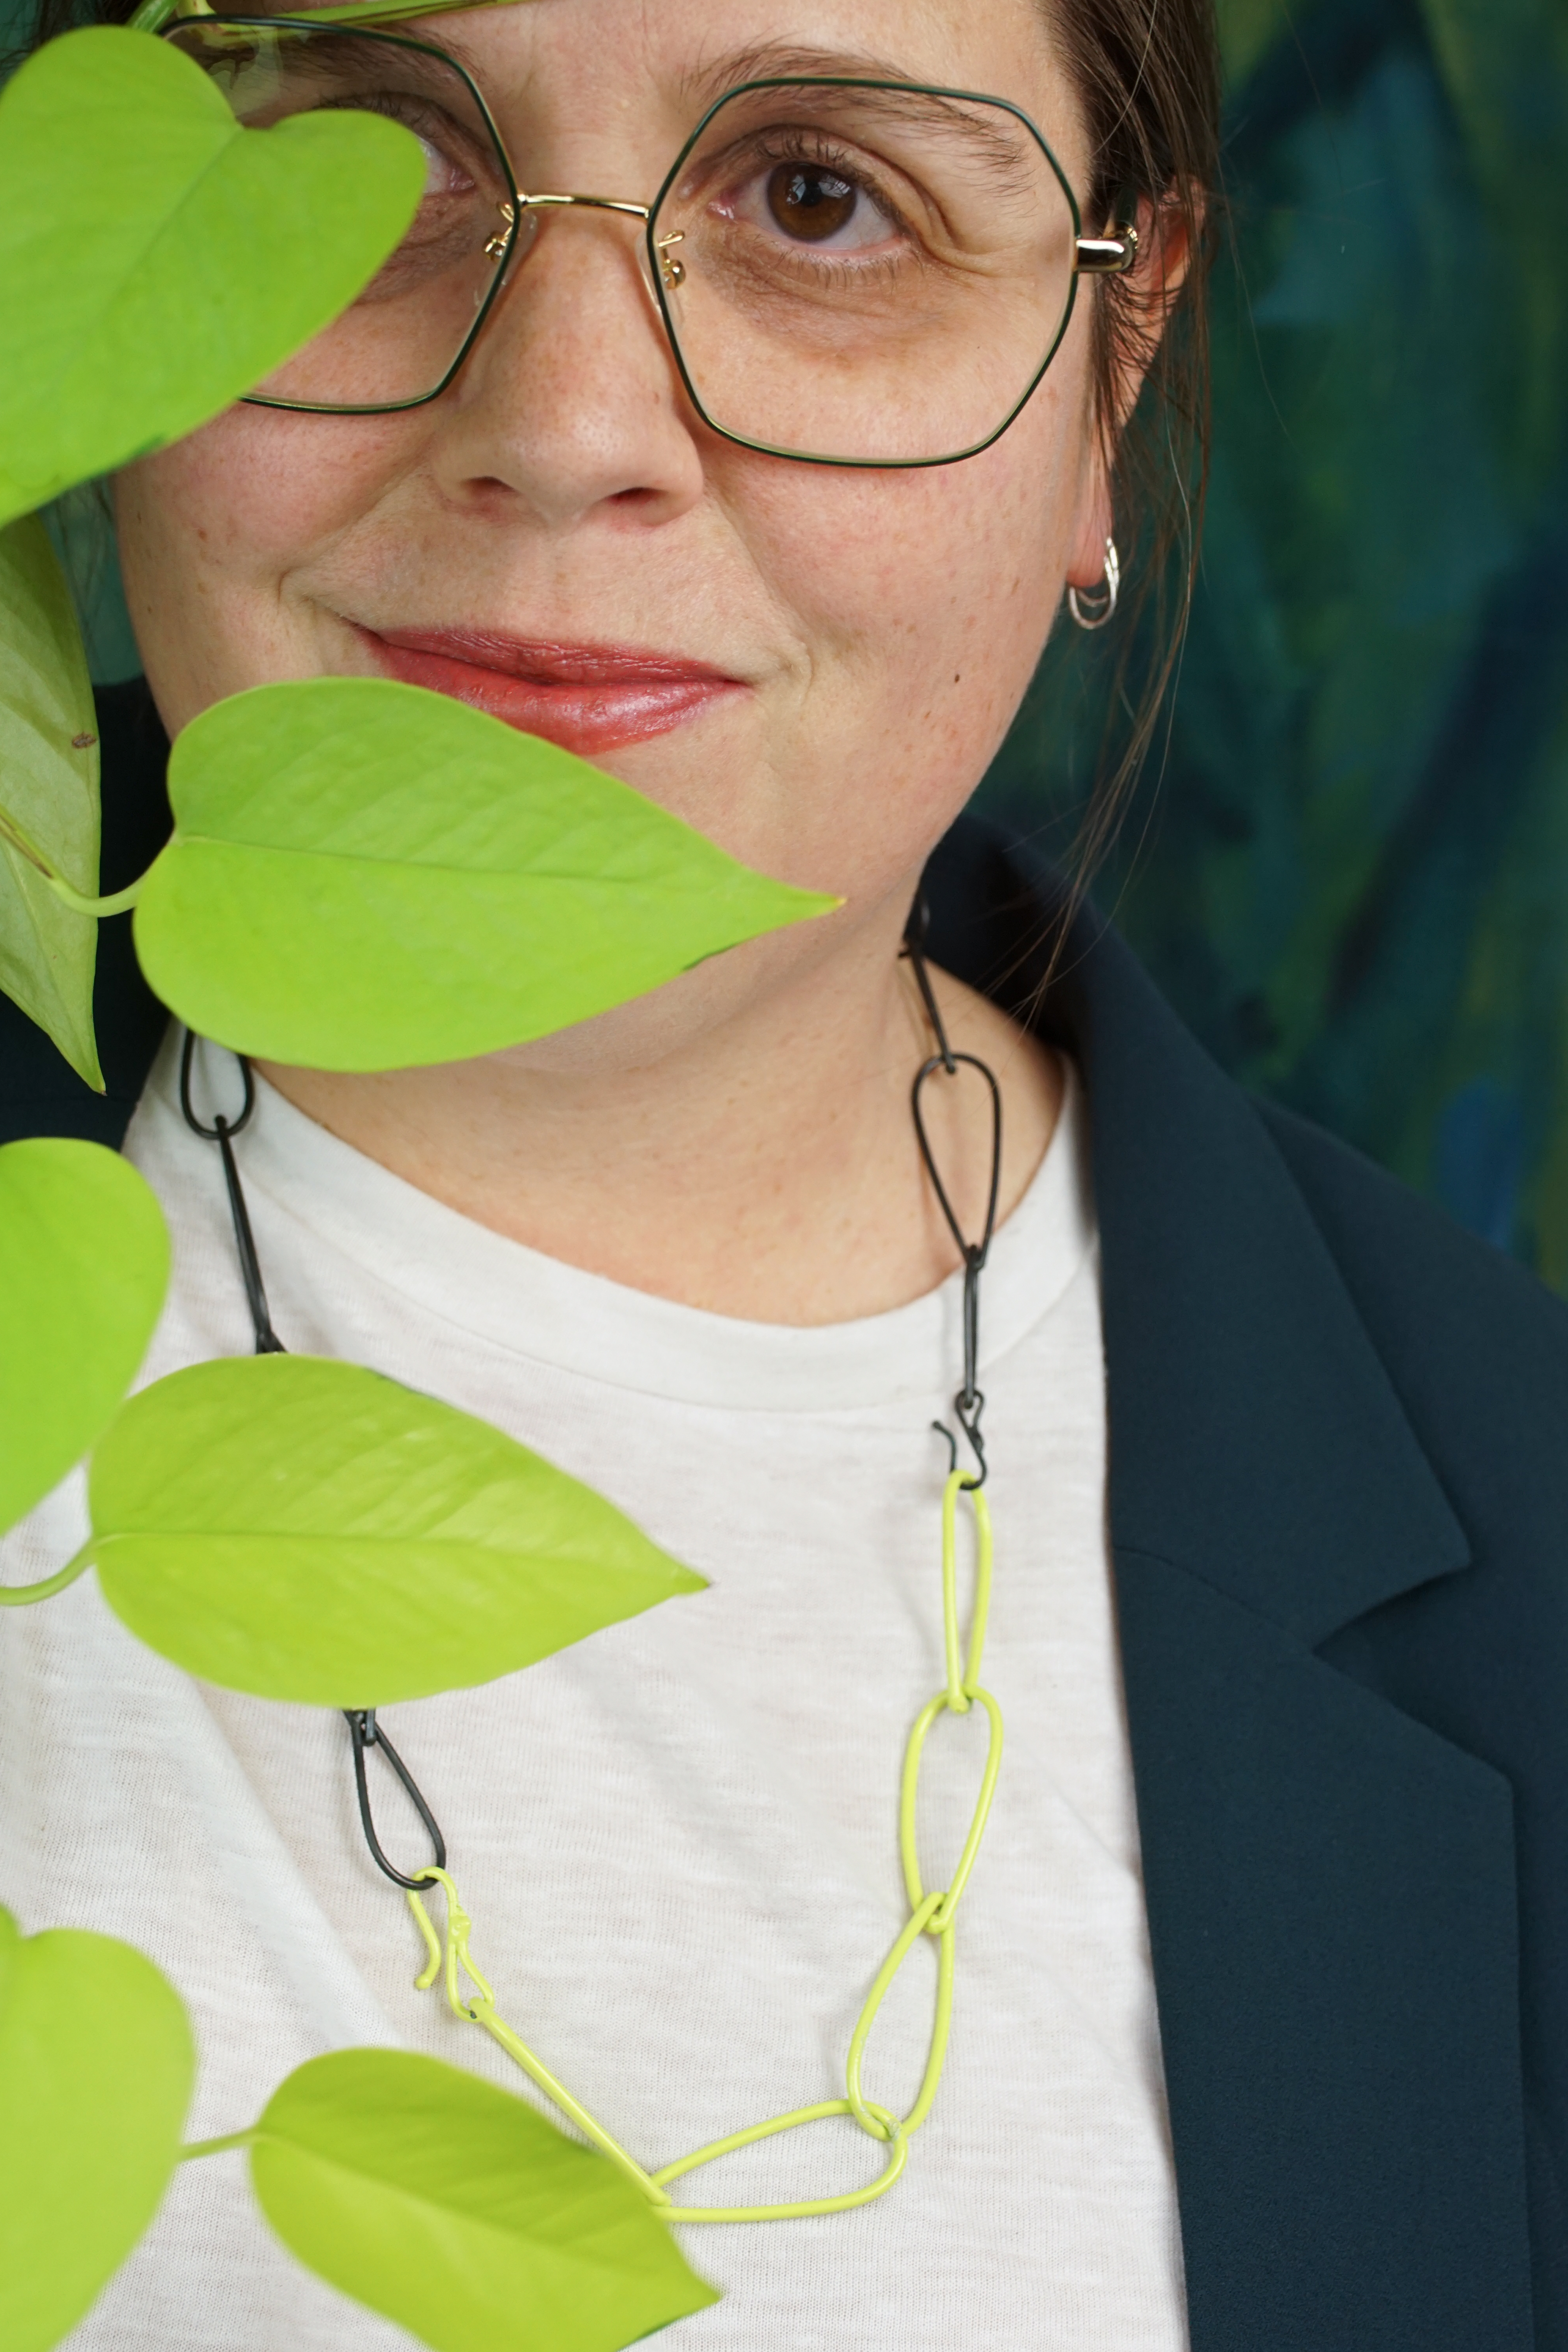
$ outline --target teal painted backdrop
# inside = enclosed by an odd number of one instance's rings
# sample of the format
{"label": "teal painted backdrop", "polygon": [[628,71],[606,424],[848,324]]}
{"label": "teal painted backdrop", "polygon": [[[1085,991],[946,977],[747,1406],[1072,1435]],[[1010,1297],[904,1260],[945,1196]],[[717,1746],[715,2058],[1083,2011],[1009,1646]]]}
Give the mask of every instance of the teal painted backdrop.
{"label": "teal painted backdrop", "polygon": [[[1555,0],[1226,0],[1228,223],[1215,287],[1215,458],[1201,580],[1171,723],[1097,891],[1190,1023],[1228,1068],[1342,1134],[1568,1289],[1568,4]],[[989,810],[1057,851],[1070,836],[1099,747],[1103,690],[1097,645],[1064,627],[984,792]]]}

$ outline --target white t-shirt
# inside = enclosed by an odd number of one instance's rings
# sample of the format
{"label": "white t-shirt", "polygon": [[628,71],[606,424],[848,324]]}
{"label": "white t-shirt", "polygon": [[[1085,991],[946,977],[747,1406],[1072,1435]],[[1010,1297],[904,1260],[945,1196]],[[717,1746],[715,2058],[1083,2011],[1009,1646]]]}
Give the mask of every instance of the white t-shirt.
{"label": "white t-shirt", "polygon": [[[947,1451],[931,1429],[960,1372],[959,1281],[892,1313],[821,1329],[749,1325],[665,1302],[554,1262],[470,1223],[341,1144],[264,1086],[238,1153],[277,1328],[288,1347],[365,1362],[491,1421],[600,1489],[711,1584],[515,1675],[386,1712],[386,1726],[435,1811],[500,2012],[637,2158],[652,2168],[755,2120],[841,2094],[846,2042],[872,1979],[907,1915],[895,1841],[900,1761],[911,1721],[943,1681],[938,1512]],[[1186,2342],[1175,2201],[1104,1532],[1104,1407],[1096,1251],[1076,1083],[1054,1141],[1026,1197],[997,1238],[982,1286],[981,1359],[998,1549],[985,1675],[1007,1722],[996,1808],[957,1922],[956,2006],[946,2075],[898,2185],[868,2209],[802,2222],[688,2226],[679,2241],[725,2297],[671,2336],[694,2352],[898,2352],[933,2341],[967,2352],[1178,2352]],[[202,2054],[192,2137],[242,2128],[294,2065],[334,2045],[403,2043],[535,2095],[497,2047],[412,1983],[423,1956],[401,1894],[375,1871],[360,1835],[343,1718],[196,1685],[124,1632],[87,1578],[52,1602],[0,1619],[0,1893],[27,1928],[76,1924],[126,1937],[159,1961],[192,2007]],[[241,2155],[182,2167],[152,2232],[70,2341],[96,2352],[382,2352],[410,2340],[294,2265],[252,2206]],[[171,1047],[134,1120],[126,1149],[159,1192],[174,1234],[175,1284],[144,1377],[251,1345],[217,1153],[181,1120]],[[844,2117],[770,2141],[678,2184],[688,2203],[768,2202],[836,2192],[874,2177],[882,2152]],[[933,1732],[921,1796],[927,1885],[942,1885],[969,1818],[985,1741],[979,1713]],[[929,2030],[936,1954],[924,1938],[885,2004],[864,2064],[867,2095],[903,2110],[917,2088]],[[0,1548],[0,1576],[20,1583],[58,1566],[86,1532],[77,1478]],[[393,1858],[426,1859],[422,1834],[372,1757],[379,1825]],[[213,1090],[233,1088],[233,1064],[210,1055]]]}

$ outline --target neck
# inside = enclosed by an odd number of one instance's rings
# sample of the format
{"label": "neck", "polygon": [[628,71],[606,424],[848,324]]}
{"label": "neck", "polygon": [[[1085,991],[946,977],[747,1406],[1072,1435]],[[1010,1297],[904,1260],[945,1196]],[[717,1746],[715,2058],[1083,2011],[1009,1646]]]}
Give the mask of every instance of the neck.
{"label": "neck", "polygon": [[[888,1310],[936,1286],[960,1261],[919,1160],[910,1109],[910,1082],[934,1041],[908,963],[897,956],[901,914],[892,906],[828,953],[711,1020],[671,1021],[656,998],[536,1047],[429,1068],[361,1076],[267,1066],[266,1076],[306,1114],[406,1181],[484,1225],[556,1258],[643,1291],[730,1317],[791,1325],[829,1324]],[[996,1070],[1005,1104],[998,1221],[1019,1200],[1043,1156],[1061,1104],[1056,1059],[971,989],[935,970],[931,980],[953,1049],[975,1054]],[[982,1079],[965,1071],[927,1087],[925,1108],[934,1150],[965,1231],[980,1232],[990,1165],[989,1110]],[[714,980],[706,966],[672,985],[699,1008]]]}

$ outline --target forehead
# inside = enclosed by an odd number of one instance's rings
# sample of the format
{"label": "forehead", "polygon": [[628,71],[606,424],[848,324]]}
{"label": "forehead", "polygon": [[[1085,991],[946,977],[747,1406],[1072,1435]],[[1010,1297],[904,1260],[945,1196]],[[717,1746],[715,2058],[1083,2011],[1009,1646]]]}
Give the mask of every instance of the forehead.
{"label": "forehead", "polygon": [[531,101],[610,131],[620,117],[664,114],[668,127],[682,132],[708,103],[739,82],[776,74],[841,74],[914,79],[1006,98],[1031,115],[1064,160],[1076,160],[1083,142],[1076,99],[1051,37],[1043,0],[509,0],[509,4],[431,17],[406,27],[452,50],[500,95],[528,91]]}

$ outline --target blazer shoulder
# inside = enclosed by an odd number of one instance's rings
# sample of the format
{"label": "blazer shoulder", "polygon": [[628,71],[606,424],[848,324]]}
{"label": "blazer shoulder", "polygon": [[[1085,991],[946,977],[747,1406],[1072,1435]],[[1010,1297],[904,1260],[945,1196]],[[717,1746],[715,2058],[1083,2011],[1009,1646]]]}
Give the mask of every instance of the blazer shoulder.
{"label": "blazer shoulder", "polygon": [[1568,1307],[1527,1269],[1457,1224],[1447,1213],[1344,1143],[1279,1106],[1259,1103],[1259,1108],[1416,1426],[1449,1486],[1459,1465],[1483,1461],[1560,1490],[1562,1507],[1568,1513]]}

